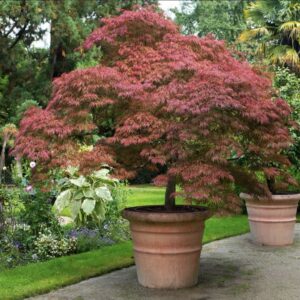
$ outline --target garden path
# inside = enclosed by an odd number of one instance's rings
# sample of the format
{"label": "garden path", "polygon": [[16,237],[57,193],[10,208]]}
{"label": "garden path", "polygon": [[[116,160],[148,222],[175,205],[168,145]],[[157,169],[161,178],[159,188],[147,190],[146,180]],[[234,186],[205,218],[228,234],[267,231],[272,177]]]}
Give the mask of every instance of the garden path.
{"label": "garden path", "polygon": [[297,224],[295,242],[292,246],[280,248],[258,246],[251,242],[249,234],[243,235],[209,243],[203,247],[201,258],[199,284],[194,288],[171,291],[147,289],[139,286],[136,280],[135,267],[126,268],[100,277],[90,279],[32,299],[37,300],[110,300],[182,300],[230,300],[234,299],[253,300],[295,300],[300,298],[300,224]]}

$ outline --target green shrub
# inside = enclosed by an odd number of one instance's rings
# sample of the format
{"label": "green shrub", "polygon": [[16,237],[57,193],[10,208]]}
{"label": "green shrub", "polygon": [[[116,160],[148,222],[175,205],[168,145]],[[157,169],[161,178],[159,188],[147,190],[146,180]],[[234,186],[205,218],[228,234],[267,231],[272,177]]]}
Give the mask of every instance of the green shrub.
{"label": "green shrub", "polygon": [[123,185],[117,180],[109,176],[109,169],[105,168],[93,172],[84,176],[79,174],[77,168],[68,167],[66,171],[67,176],[59,181],[60,191],[56,201],[55,206],[60,213],[67,206],[71,212],[71,216],[78,227],[85,226],[89,228],[98,228],[102,237],[115,241],[121,241],[128,238],[128,223],[121,217],[120,212],[126,206],[127,192]]}
{"label": "green shrub", "polygon": [[109,171],[107,168],[103,168],[90,174],[84,176],[78,173],[78,168],[74,167],[68,167],[66,170],[66,177],[63,178],[58,182],[59,186],[59,193],[54,205],[59,213],[67,207],[70,208],[72,218],[77,225],[80,226],[84,224],[92,223],[100,225],[105,218],[106,208],[109,202],[113,201],[111,193],[112,189],[117,188],[119,183],[118,180],[114,179],[109,176]]}
{"label": "green shrub", "polygon": [[128,240],[130,236],[129,229],[128,221],[121,217],[121,212],[126,206],[128,194],[128,190],[123,186],[120,185],[116,188],[112,189],[111,194],[112,192],[112,201],[107,204],[105,218],[100,228],[100,232],[102,237],[108,240],[113,240],[111,241],[118,242]]}
{"label": "green shrub", "polygon": [[[277,67],[275,70],[275,75],[273,83],[275,88],[277,89],[281,97],[289,103],[293,110],[293,115],[292,113],[293,118],[300,127],[300,78],[295,75],[294,73],[290,72],[288,68]],[[291,133],[294,139],[294,145],[289,149],[288,154],[289,158],[295,167],[300,171],[300,132],[299,128],[291,128]]]}
{"label": "green shrub", "polygon": [[33,236],[37,236],[41,232],[42,232],[46,229],[54,233],[61,234],[62,230],[57,218],[52,209],[51,201],[51,197],[50,193],[43,192],[39,190],[35,190],[31,192],[22,193],[22,202],[24,207],[20,213],[20,221],[31,227],[30,228],[30,231]]}
{"label": "green shrub", "polygon": [[121,210],[126,207],[127,197],[128,192],[124,185],[119,185],[116,187],[111,189],[112,200],[108,202],[106,206],[105,217],[100,224],[89,222],[83,227],[74,227],[69,226],[65,227],[66,236],[73,237],[77,238],[77,252],[79,253],[88,251],[99,248],[105,245],[108,245],[127,240],[130,238],[129,230],[128,221],[121,217]]}

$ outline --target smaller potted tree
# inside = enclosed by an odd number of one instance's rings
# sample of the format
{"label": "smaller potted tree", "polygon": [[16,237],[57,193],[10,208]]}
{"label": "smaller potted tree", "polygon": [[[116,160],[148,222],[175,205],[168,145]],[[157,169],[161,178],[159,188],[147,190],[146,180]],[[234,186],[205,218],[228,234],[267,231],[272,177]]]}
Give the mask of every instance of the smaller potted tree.
{"label": "smaller potted tree", "polygon": [[265,181],[270,195],[262,196],[258,196],[254,194],[241,193],[240,197],[245,200],[252,239],[259,244],[270,246],[284,246],[291,245],[294,240],[294,228],[295,226],[298,203],[300,199],[300,192],[287,191],[288,184],[297,184],[290,177],[286,178],[286,184],[282,181],[282,177],[276,179],[275,175],[279,175],[278,169],[270,168],[266,168]]}
{"label": "smaller potted tree", "polygon": [[[283,171],[279,172],[280,165],[264,160],[258,161],[254,159],[256,153],[247,153],[252,155],[251,161],[245,157],[240,158],[242,164],[246,163],[247,167],[254,170],[259,163],[263,167],[264,173],[259,174],[262,180],[268,188],[269,195],[266,197],[260,197],[254,194],[241,193],[241,198],[245,200],[248,213],[250,228],[253,240],[259,244],[273,246],[285,246],[293,243],[297,209],[300,196],[298,185],[285,171],[286,176],[282,176]],[[290,129],[294,138],[293,144],[286,153],[293,166],[289,168],[292,175],[295,171],[295,168],[299,169],[298,151],[299,119],[299,111],[297,99],[297,83],[299,88],[299,84],[295,78],[284,69],[279,68],[274,79],[274,84],[280,96],[284,98],[293,107],[292,118],[295,124],[291,124]],[[288,167],[289,161],[283,161]],[[291,86],[287,86],[290,80],[292,82]]]}
{"label": "smaller potted tree", "polygon": [[[251,157],[253,163],[262,161],[286,164],[285,157],[279,153],[291,143],[287,126],[291,110],[282,99],[272,99],[271,81],[267,76],[244,61],[236,59],[236,55],[227,50],[223,42],[209,37],[184,36],[173,22],[151,8],[145,9],[136,8],[136,11],[126,11],[119,16],[102,20],[103,26],[92,32],[82,46],[86,51],[95,46],[101,46],[103,54],[98,66],[73,71],[55,80],[53,95],[46,109],[31,108],[22,120],[14,152],[38,161],[41,170],[68,165],[79,165],[79,172],[95,169],[104,163],[113,167],[115,177],[129,178],[142,168],[156,168],[161,164],[167,172],[157,177],[155,183],[166,184],[165,206],[137,207],[126,209],[122,214],[130,221],[134,246],[134,252],[139,282],[145,286],[155,288],[180,288],[195,285],[198,279],[198,266],[205,220],[212,214],[208,208],[222,207],[232,211],[239,210],[240,200],[234,192],[234,183],[243,186],[251,193],[265,196],[271,195],[266,186],[258,181],[255,175],[255,171],[263,171],[262,165],[251,168],[237,164],[235,157]],[[187,205],[176,205],[175,197],[180,193]],[[88,145],[85,151],[80,151],[83,144]]]}

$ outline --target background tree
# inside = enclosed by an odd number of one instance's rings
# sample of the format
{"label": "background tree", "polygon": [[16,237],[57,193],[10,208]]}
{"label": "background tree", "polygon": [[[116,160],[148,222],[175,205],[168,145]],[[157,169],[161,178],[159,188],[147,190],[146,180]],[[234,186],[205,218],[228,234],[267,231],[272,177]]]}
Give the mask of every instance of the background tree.
{"label": "background tree", "polygon": [[[119,14],[123,8],[131,9],[136,4],[145,5],[158,3],[156,0],[130,0],[126,1],[116,0],[93,0],[89,1],[83,0],[49,0],[45,1],[35,0],[2,0],[0,4],[0,128],[12,123],[18,125],[23,114],[30,106],[45,107],[49,100],[52,87],[52,79],[60,74],[78,68],[96,65],[101,57],[101,48],[92,49],[88,54],[76,50],[84,39],[92,30],[100,24],[101,18],[108,16]],[[44,39],[49,35],[49,45],[45,44],[45,48],[34,48],[34,41]],[[21,159],[17,155],[16,163],[21,176]],[[103,121],[103,126],[110,128],[110,120]],[[9,164],[7,156],[3,161],[2,165]],[[8,152],[4,146],[3,153]]]}
{"label": "background tree", "polygon": [[249,5],[245,11],[245,17],[247,21],[249,29],[242,32],[239,38],[239,41],[244,42],[256,43],[256,53],[260,58],[264,58],[270,64],[288,67],[299,75],[300,69],[300,4],[298,0],[256,0]]}
{"label": "background tree", "polygon": [[203,0],[198,0],[196,1],[185,1],[183,2],[180,10],[176,9],[172,11],[177,15],[175,21],[182,26],[183,33],[188,34],[196,34],[199,36],[204,36],[211,33],[218,39],[223,39],[229,42],[234,42],[241,31],[247,27],[243,15],[243,11],[246,5],[250,1],[244,0],[239,0],[235,1],[227,0],[213,0],[209,1]]}
{"label": "background tree", "polygon": [[[147,167],[156,168],[158,164],[166,167],[166,174],[159,176],[155,182],[167,184],[165,204],[168,209],[174,209],[176,184],[181,184],[184,198],[191,201],[206,202],[220,205],[227,201],[229,209],[235,209],[238,202],[233,189],[235,183],[245,187],[255,194],[271,194],[265,183],[258,182],[255,172],[260,171],[268,177],[277,175],[289,181],[285,168],[289,163],[281,151],[289,146],[291,142],[288,129],[290,110],[287,104],[281,99],[272,100],[273,92],[270,79],[260,71],[253,68],[245,61],[239,61],[224,47],[224,42],[215,40],[210,37],[202,38],[181,35],[175,24],[160,14],[148,9],[137,9],[137,11],[126,11],[121,16],[102,19],[104,25],[93,32],[82,45],[87,50],[99,45],[104,53],[98,66],[73,71],[55,79],[53,96],[46,109],[32,107],[24,114],[14,152],[37,162],[36,175],[46,175],[49,169],[78,165],[82,173],[97,169],[103,164],[111,164],[117,177],[124,178],[134,176],[138,169]],[[112,130],[109,135],[101,123],[109,117],[112,121]],[[247,167],[236,163],[235,157],[247,160]],[[103,138],[94,140],[95,134]]]}
{"label": "background tree", "polygon": [[11,139],[15,137],[17,133],[17,129],[15,125],[13,124],[6,124],[1,130],[2,147],[0,159],[0,184],[2,183],[3,177],[3,173],[5,165],[6,148]]}
{"label": "background tree", "polygon": [[[51,93],[51,86],[53,77],[74,69],[81,60],[86,60],[75,49],[80,45],[85,37],[99,24],[101,17],[119,14],[122,8],[130,9],[136,4],[146,5],[156,3],[156,0],[130,0],[126,1],[116,0],[63,0],[49,0],[45,1],[35,0],[2,0],[0,4],[0,125],[17,120],[15,113],[20,105],[25,101],[30,100],[37,101],[39,105],[46,106]],[[33,47],[33,42],[42,39],[47,33],[50,25],[50,43],[49,48],[37,49]]]}
{"label": "background tree", "polygon": [[157,4],[157,0],[128,0],[124,1],[118,0],[95,0],[91,1],[81,0],[66,0],[62,1],[58,0],[52,0],[52,9],[47,20],[50,24],[50,35],[51,39],[50,46],[50,55],[49,59],[50,67],[50,78],[56,77],[75,68],[76,62],[78,59],[78,55],[74,55],[74,51],[82,42],[85,37],[98,25],[101,18],[114,15],[118,15],[122,9],[130,10],[136,5],[146,5]]}
{"label": "background tree", "polygon": [[[291,72],[288,68],[276,67],[274,71],[274,76],[273,85],[278,91],[281,97],[287,101],[293,110],[292,115],[294,120],[297,124],[297,126],[291,127],[291,132],[294,139],[294,142],[292,146],[288,151],[288,155],[290,160],[293,164],[295,173],[299,173],[300,167],[300,105],[300,78],[296,74]],[[299,182],[300,180],[299,175],[297,175]]]}
{"label": "background tree", "polygon": [[[25,0],[14,1],[8,0],[0,1],[0,72],[1,76],[6,78],[7,83],[2,93],[3,95],[0,104],[0,110],[5,115],[4,122],[9,122],[14,113],[17,106],[24,100],[38,97],[42,103],[47,96],[47,90],[44,78],[39,77],[40,69],[43,69],[44,56],[47,56],[47,52],[42,50],[38,51],[30,51],[30,47],[35,40],[41,39],[46,31],[41,26],[46,20],[45,16],[49,13],[50,9],[48,1],[44,2],[36,0],[29,1]],[[39,93],[38,85],[43,86],[43,93]]]}

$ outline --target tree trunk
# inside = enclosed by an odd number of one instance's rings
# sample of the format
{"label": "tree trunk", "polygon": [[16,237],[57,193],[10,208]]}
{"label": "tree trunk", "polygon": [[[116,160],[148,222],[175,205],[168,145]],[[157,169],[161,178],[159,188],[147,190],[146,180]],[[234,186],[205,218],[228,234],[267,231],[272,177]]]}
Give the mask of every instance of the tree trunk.
{"label": "tree trunk", "polygon": [[269,189],[272,194],[275,194],[276,192],[275,184],[275,180],[272,176],[272,178],[268,178],[267,180],[267,184]]}
{"label": "tree trunk", "polygon": [[3,167],[5,166],[5,152],[8,139],[8,137],[6,136],[4,136],[4,140],[3,141],[1,154],[0,163],[0,185],[2,182]]}
{"label": "tree trunk", "polygon": [[165,208],[168,210],[173,210],[175,207],[175,195],[174,195],[176,191],[176,177],[174,176],[169,176],[168,179],[165,195]]}
{"label": "tree trunk", "polygon": [[22,179],[23,177],[22,166],[21,162],[21,158],[18,156],[17,155],[15,159],[16,161],[16,174],[18,178]]}
{"label": "tree trunk", "polygon": [[49,71],[50,79],[53,80],[56,67],[57,63],[57,58],[58,52],[57,47],[58,49],[58,43],[55,31],[55,28],[56,24],[55,20],[51,20],[50,25],[50,38],[49,57]]}
{"label": "tree trunk", "polygon": [[0,232],[4,231],[3,230],[4,224],[4,201],[1,197],[0,200]]}
{"label": "tree trunk", "polygon": [[61,39],[57,32],[59,28],[59,19],[53,19],[50,23],[50,37],[49,58],[49,71],[50,79],[52,80],[56,77],[58,77],[65,71],[63,67],[65,60],[66,60],[64,52],[64,47]]}

